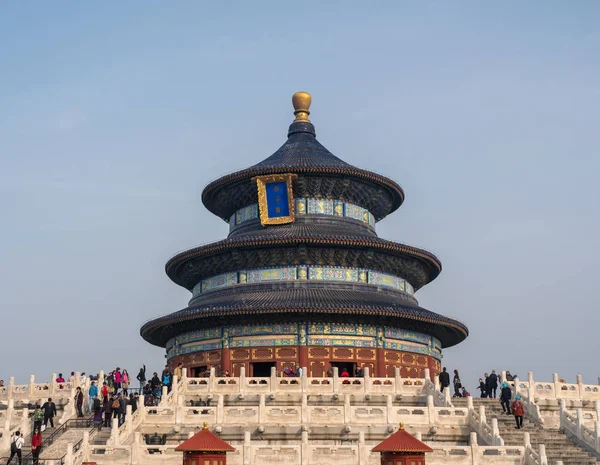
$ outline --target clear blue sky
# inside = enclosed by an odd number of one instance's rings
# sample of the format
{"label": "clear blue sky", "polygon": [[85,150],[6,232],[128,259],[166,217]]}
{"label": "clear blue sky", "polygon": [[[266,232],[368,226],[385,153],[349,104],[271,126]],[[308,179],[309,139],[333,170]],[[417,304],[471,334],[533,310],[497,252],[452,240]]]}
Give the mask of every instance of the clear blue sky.
{"label": "clear blue sky", "polygon": [[466,321],[472,334],[463,344],[446,351],[445,366],[459,369],[471,390],[479,374],[497,368],[548,379],[554,371],[571,381],[579,371],[591,383],[600,373],[597,365],[599,309],[598,276],[600,219],[598,193],[600,105],[600,4],[596,2],[299,2],[127,2],[3,2],[0,6],[0,202],[1,214],[0,306],[2,317],[0,379],[13,375],[23,383],[31,372],[46,380],[52,372],[95,371],[120,365],[134,372],[143,361],[153,370],[163,366],[163,350],[148,345],[139,336],[139,326],[147,319],[184,308],[190,295],[167,279],[163,264],[176,251],[226,236],[228,226],[205,210],[199,196],[209,180],[264,159],[281,145],[292,117],[290,97],[298,89],[313,93],[312,116],[320,141],[343,160],[395,178],[407,192],[404,207],[378,225],[380,236],[435,251],[445,266],[440,277],[416,295],[425,308]]}

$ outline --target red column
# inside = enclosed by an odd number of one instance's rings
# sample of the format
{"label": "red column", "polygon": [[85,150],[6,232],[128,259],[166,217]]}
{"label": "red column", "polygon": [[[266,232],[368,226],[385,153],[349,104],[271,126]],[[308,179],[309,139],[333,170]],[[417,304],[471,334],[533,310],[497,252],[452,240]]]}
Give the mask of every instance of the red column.
{"label": "red column", "polygon": [[230,350],[229,348],[224,348],[222,349],[221,360],[221,364],[223,372],[227,370],[231,373]]}
{"label": "red column", "polygon": [[374,377],[386,377],[385,361],[385,357],[384,348],[380,347],[376,349],[376,373],[373,374]]}

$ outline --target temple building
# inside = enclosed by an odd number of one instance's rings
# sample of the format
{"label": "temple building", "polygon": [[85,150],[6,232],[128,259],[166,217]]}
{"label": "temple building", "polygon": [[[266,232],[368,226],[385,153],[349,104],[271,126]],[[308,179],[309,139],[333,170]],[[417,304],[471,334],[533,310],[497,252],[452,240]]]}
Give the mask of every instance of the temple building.
{"label": "temple building", "polygon": [[468,336],[468,329],[463,323],[420,307],[415,295],[418,290],[436,278],[441,271],[441,261],[428,251],[377,237],[376,224],[398,209],[404,201],[404,192],[394,180],[345,163],[317,141],[313,124],[309,120],[311,95],[300,91],[292,97],[295,119],[289,128],[287,141],[272,155],[251,167],[226,175],[210,183],[203,191],[202,199],[206,208],[229,224],[229,234],[226,239],[179,253],[166,263],[166,273],[172,281],[192,292],[188,307],[148,322],[141,327],[141,336],[152,344],[166,348],[169,366],[182,362],[191,377],[213,367],[236,376],[243,366],[248,376],[269,376],[274,366],[278,373],[289,367],[303,366],[310,377],[325,376],[333,366],[353,376],[359,368],[367,367],[374,377],[393,377],[397,367],[402,377],[422,377],[426,368],[432,377],[439,373],[442,349],[458,344]]}

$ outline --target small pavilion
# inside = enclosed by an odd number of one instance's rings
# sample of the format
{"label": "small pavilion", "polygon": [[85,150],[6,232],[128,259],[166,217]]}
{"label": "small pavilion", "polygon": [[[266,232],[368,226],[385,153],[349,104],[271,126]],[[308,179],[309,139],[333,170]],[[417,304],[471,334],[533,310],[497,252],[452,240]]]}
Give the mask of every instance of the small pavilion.
{"label": "small pavilion", "polygon": [[404,424],[401,422],[399,430],[372,449],[372,452],[381,452],[381,465],[426,465],[425,453],[434,451],[431,448],[404,429]]}
{"label": "small pavilion", "polygon": [[183,465],[226,465],[226,453],[237,449],[221,439],[208,429],[208,424],[205,422],[202,430],[179,445],[175,450],[183,452]]}

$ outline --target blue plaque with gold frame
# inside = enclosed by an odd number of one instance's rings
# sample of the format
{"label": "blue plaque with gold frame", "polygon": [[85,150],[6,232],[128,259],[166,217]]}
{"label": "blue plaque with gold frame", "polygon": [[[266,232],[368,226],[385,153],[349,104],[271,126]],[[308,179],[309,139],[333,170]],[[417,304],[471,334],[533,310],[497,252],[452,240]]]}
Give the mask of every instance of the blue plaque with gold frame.
{"label": "blue plaque with gold frame", "polygon": [[277,174],[273,175],[259,176],[251,179],[257,183],[258,193],[259,216],[262,225],[270,225],[291,223],[295,221],[295,205],[292,185],[293,179],[297,178],[297,174]]}

